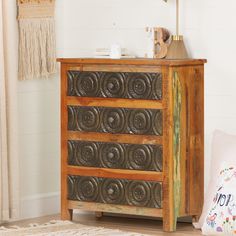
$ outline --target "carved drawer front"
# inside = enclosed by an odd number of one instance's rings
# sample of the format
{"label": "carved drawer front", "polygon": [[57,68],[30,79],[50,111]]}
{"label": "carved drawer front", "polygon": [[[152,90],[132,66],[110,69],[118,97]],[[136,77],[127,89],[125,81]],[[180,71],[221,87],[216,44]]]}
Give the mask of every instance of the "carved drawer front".
{"label": "carved drawer front", "polygon": [[162,171],[162,146],[158,145],[143,145],[129,144],[107,143],[95,142],[73,141],[68,141],[68,165],[91,167],[96,167],[118,169],[129,169],[133,170],[154,171]]}
{"label": "carved drawer front", "polygon": [[162,208],[162,187],[161,183],[157,182],[135,181],[129,180],[104,178],[90,177],[72,176],[68,176],[68,199],[88,202],[92,202],[112,204],[118,204],[135,206],[142,207],[158,208]]}
{"label": "carved drawer front", "polygon": [[68,89],[67,94],[68,96],[91,97],[118,98],[126,98],[143,99],[158,100],[162,99],[162,73],[137,73],[109,72],[95,72],[73,71],[69,71],[67,76],[68,80]]}
{"label": "carved drawer front", "polygon": [[114,108],[92,107],[88,107],[68,106],[68,129],[74,131],[94,132],[107,133],[133,134],[142,135],[162,135],[162,129],[163,123],[161,110],[145,109],[136,109]]}

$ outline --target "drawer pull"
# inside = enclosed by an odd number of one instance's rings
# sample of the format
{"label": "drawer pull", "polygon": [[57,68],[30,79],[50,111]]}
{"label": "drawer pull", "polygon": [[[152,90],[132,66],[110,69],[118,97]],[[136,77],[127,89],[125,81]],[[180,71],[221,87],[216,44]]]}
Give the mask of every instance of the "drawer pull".
{"label": "drawer pull", "polygon": [[109,123],[113,123],[115,119],[113,117],[109,117],[108,119]]}
{"label": "drawer pull", "polygon": [[101,195],[101,201],[105,203],[118,204],[122,204],[124,200],[125,193],[125,189],[123,184],[121,180],[115,179],[106,179],[101,178],[99,179],[98,179],[100,183]]}
{"label": "drawer pull", "polygon": [[114,153],[109,153],[108,156],[109,159],[115,158],[113,157],[115,156]]}
{"label": "drawer pull", "polygon": [[115,86],[113,83],[109,83],[108,86],[109,89],[113,89]]}
{"label": "drawer pull", "polygon": [[111,187],[108,191],[108,194],[111,195],[115,192],[114,191]]}

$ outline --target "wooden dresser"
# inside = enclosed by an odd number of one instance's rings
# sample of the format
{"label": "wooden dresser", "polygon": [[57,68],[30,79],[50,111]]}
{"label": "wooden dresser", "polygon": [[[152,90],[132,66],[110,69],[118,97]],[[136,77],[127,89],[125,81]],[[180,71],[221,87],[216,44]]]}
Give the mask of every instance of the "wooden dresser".
{"label": "wooden dresser", "polygon": [[107,212],[157,217],[163,217],[163,231],[175,231],[177,218],[183,216],[192,216],[195,221],[201,212],[203,200],[204,158],[204,66],[205,60],[184,60],[124,59],[120,60],[100,59],[58,59],[61,65],[61,219],[72,219],[73,209],[81,209],[100,213]]}

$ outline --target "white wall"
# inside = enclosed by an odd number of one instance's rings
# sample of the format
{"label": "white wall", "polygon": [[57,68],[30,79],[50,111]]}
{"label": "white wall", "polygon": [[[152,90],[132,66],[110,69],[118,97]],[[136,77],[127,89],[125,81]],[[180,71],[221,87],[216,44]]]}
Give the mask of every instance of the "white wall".
{"label": "white wall", "polygon": [[[235,0],[228,0],[226,4],[221,0],[182,0],[181,11],[181,30],[185,37],[186,44],[193,58],[208,58],[205,75],[205,135],[206,183],[209,178],[210,145],[213,129],[220,129],[236,134],[236,109],[233,105],[236,98],[236,68],[235,63],[236,45],[236,17],[235,13],[236,5]],[[174,31],[175,23],[175,15],[174,0],[170,0],[167,4],[160,0],[58,0],[56,12],[58,51],[58,57],[91,57],[96,47],[109,47],[109,45],[116,41],[138,56],[143,56],[146,50],[145,31],[145,26],[162,26]],[[59,208],[59,95],[59,75],[55,78],[47,81],[31,81],[19,82],[18,96],[19,100],[20,150],[23,209],[22,218],[56,212]]]}

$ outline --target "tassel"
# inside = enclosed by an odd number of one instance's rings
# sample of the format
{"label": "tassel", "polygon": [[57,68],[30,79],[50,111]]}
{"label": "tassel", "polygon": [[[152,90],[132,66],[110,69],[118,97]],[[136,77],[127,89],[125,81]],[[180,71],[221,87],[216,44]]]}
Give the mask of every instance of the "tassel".
{"label": "tassel", "polygon": [[50,0],[40,0],[42,1],[34,0],[18,0],[18,10],[19,32],[19,64],[18,68],[19,74],[19,80],[33,79],[40,78],[49,78],[49,76],[56,73],[56,49],[55,28],[55,24],[53,16],[54,14],[54,1]]}

